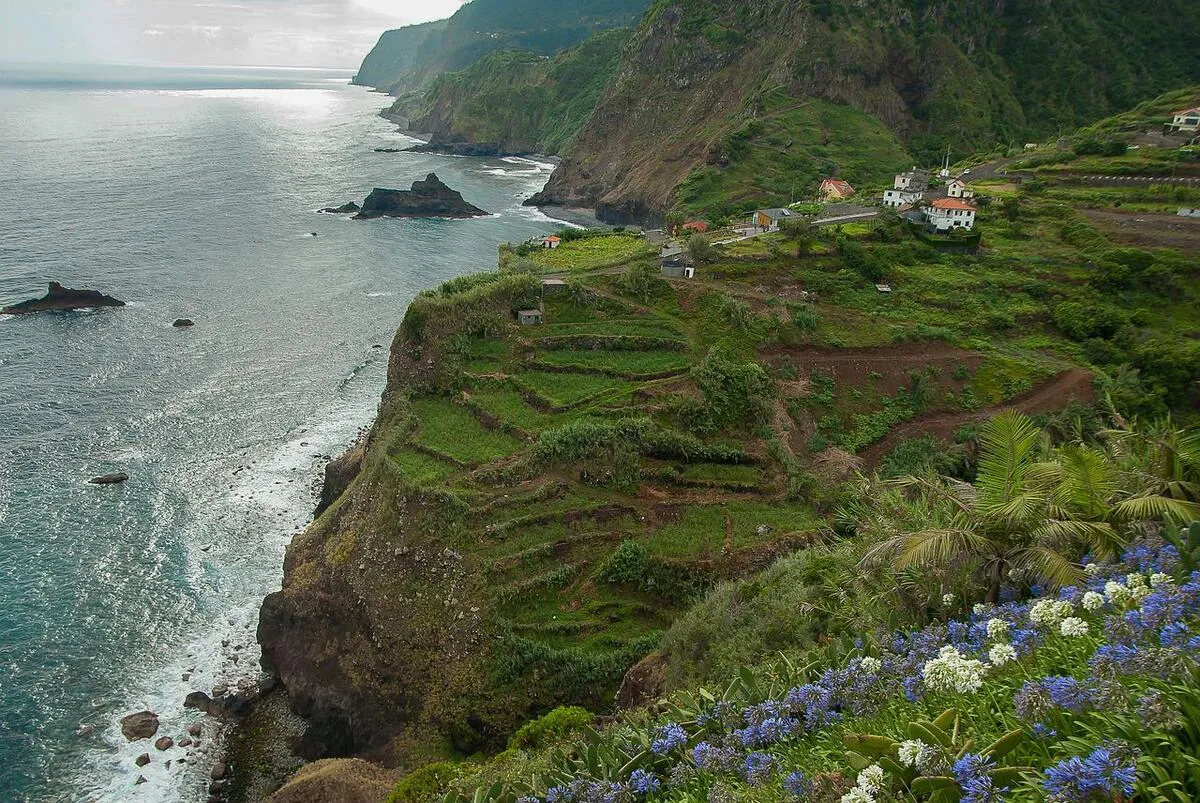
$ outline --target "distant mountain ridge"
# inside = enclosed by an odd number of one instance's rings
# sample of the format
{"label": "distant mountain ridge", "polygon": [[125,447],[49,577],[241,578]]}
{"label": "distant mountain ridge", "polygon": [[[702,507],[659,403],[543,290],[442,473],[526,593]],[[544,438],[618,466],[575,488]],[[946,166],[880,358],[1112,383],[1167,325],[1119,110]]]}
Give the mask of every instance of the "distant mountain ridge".
{"label": "distant mountain ridge", "polygon": [[417,89],[437,74],[462,70],[492,52],[508,49],[524,50],[540,55],[552,55],[582,42],[598,32],[635,26],[650,4],[650,0],[473,0],[463,5],[450,19],[387,31],[364,61],[353,82],[374,87],[398,94]]}

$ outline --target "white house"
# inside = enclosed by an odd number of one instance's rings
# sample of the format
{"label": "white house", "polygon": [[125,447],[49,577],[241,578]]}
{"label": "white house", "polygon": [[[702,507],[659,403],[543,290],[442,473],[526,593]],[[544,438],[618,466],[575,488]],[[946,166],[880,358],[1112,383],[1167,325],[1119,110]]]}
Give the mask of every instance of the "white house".
{"label": "white house", "polygon": [[959,178],[955,177],[946,183],[946,193],[948,197],[955,198],[973,198],[975,192],[968,187],[966,183]]}
{"label": "white house", "polygon": [[939,231],[945,232],[960,228],[968,231],[973,229],[977,210],[975,206],[965,199],[959,198],[946,197],[937,199],[930,204],[927,210],[926,215],[929,224]]}
{"label": "white house", "polygon": [[1169,127],[1181,132],[1193,132],[1200,131],[1200,107],[1187,108],[1173,112],[1173,120]]}
{"label": "white house", "polygon": [[929,183],[930,175],[929,171],[919,170],[915,167],[908,172],[896,175],[893,188],[885,191],[882,203],[886,206],[896,208],[917,203],[924,198]]}

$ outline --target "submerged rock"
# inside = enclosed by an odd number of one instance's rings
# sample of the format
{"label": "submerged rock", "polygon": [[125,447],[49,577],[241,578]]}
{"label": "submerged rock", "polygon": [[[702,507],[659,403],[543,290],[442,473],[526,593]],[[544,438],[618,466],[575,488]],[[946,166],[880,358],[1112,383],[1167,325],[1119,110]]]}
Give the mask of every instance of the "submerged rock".
{"label": "submerged rock", "polygon": [[115,473],[99,476],[89,480],[89,484],[105,485],[109,485],[122,483],[128,480],[129,476],[123,472],[117,472]]}
{"label": "submerged rock", "polygon": [[135,761],[135,765],[139,767],[143,767],[150,763],[151,759],[149,753],[144,753],[139,755]]}
{"label": "submerged rock", "polygon": [[50,282],[48,293],[40,299],[32,299],[0,309],[0,314],[26,314],[45,311],[68,311],[99,307],[123,307],[126,303],[98,291],[67,288],[57,282]]}
{"label": "submerged rock", "polygon": [[354,219],[368,219],[382,217],[432,218],[467,218],[485,216],[489,213],[465,201],[460,193],[449,188],[432,172],[425,180],[413,182],[410,191],[375,188],[364,202],[361,210]]}
{"label": "submerged rock", "polygon": [[351,201],[338,207],[329,207],[321,209],[319,213],[336,214],[354,214],[360,211],[359,205],[353,201]]}
{"label": "submerged rock", "polygon": [[157,731],[159,727],[159,719],[155,713],[147,710],[128,715],[120,720],[122,732],[126,739],[131,742],[152,737]]}

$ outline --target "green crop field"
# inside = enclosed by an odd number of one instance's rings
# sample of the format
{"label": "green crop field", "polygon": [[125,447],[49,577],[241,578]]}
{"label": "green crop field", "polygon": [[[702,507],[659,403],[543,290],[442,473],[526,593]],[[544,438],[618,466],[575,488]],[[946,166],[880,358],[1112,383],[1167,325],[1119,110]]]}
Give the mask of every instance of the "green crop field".
{"label": "green crop field", "polygon": [[487,430],[469,410],[444,399],[426,398],[413,401],[413,409],[420,422],[416,435],[416,443],[468,465],[478,465],[513,454],[521,448],[522,442],[506,433]]}
{"label": "green crop field", "polygon": [[561,367],[589,369],[600,369],[632,377],[684,370],[691,364],[687,354],[675,352],[647,351],[549,351],[541,353],[538,357],[539,363]]}

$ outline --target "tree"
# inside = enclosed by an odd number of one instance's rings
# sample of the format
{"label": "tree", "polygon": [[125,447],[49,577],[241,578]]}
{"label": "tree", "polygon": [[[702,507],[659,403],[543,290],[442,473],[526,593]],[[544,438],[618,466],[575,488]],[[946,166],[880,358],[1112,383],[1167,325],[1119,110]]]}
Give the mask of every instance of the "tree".
{"label": "tree", "polygon": [[812,249],[818,237],[818,231],[807,218],[797,217],[789,217],[781,220],[781,228],[786,237],[796,243],[797,253],[802,256],[808,254]]}
{"label": "tree", "polygon": [[908,493],[901,509],[873,507],[862,527],[881,538],[864,556],[864,563],[891,561],[896,570],[961,568],[984,581],[987,602],[997,602],[1001,587],[1015,570],[1056,586],[1077,581],[1080,571],[1071,556],[1084,549],[1101,556],[1111,556],[1124,544],[1122,533],[1132,524],[1159,520],[1183,520],[1196,514],[1197,506],[1162,496],[1149,489],[1123,491],[1123,476],[1108,454],[1094,446],[1075,444],[1050,453],[1041,431],[1028,416],[1009,410],[988,421],[979,434],[980,450],[977,479],[973,484],[937,477],[907,477],[893,482]]}
{"label": "tree", "polygon": [[707,263],[713,260],[715,253],[715,249],[707,237],[699,232],[691,236],[687,241],[687,248],[690,256],[697,263]]}
{"label": "tree", "polygon": [[682,212],[672,211],[666,215],[665,222],[668,234],[674,235],[687,219]]}

